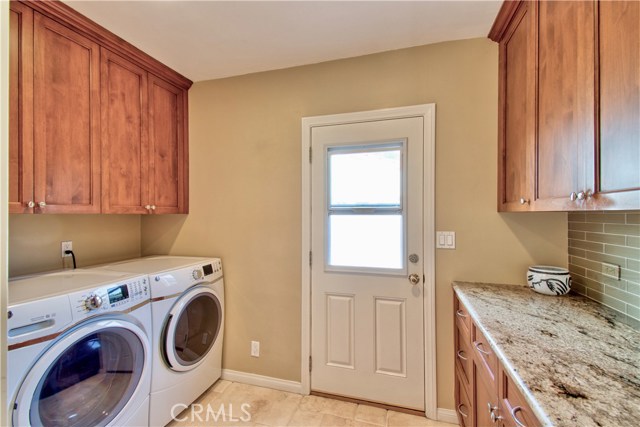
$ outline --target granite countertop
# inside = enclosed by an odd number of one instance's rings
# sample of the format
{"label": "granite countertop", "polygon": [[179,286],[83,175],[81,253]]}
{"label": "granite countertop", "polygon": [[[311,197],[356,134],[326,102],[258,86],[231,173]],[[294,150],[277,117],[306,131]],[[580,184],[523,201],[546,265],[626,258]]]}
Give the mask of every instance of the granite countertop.
{"label": "granite countertop", "polygon": [[454,282],[453,287],[507,371],[520,389],[534,412],[544,425],[569,426],[640,426],[640,332],[619,320],[623,316],[598,303],[573,293],[559,297],[542,295],[534,292],[526,286]]}

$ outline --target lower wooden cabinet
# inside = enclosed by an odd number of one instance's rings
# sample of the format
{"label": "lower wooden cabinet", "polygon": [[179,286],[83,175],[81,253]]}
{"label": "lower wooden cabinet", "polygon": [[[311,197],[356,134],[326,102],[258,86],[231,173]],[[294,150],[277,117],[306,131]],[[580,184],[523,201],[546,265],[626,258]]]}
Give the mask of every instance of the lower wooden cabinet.
{"label": "lower wooden cabinet", "polygon": [[486,337],[470,316],[469,312],[454,294],[455,392],[456,411],[460,427],[537,427],[541,425],[513,380],[505,370],[489,345]]}
{"label": "lower wooden cabinet", "polygon": [[502,368],[500,374],[499,394],[501,398],[500,404],[502,421],[502,425],[506,427],[537,426],[540,424],[528,405],[526,403],[522,395],[513,381]]}

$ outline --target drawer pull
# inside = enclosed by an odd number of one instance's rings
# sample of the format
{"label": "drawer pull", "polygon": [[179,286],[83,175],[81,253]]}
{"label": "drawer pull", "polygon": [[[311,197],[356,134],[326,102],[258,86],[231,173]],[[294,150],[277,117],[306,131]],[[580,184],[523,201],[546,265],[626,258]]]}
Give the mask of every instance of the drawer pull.
{"label": "drawer pull", "polygon": [[461,310],[457,310],[456,313],[457,316],[463,318],[467,318],[467,315]]}
{"label": "drawer pull", "polygon": [[462,403],[458,405],[457,408],[458,413],[463,417],[466,418],[468,417],[468,413],[463,412],[462,409],[462,408],[466,406]]}
{"label": "drawer pull", "polygon": [[465,355],[464,351],[462,350],[458,350],[457,353],[457,357],[465,361],[469,360],[468,359]]}
{"label": "drawer pull", "polygon": [[481,348],[482,344],[481,342],[474,341],[474,345],[479,352],[486,355],[490,355],[492,353]]}
{"label": "drawer pull", "polygon": [[511,414],[515,422],[518,427],[526,427],[526,425],[519,420],[516,415],[516,413],[522,411],[522,409],[519,405],[511,409]]}

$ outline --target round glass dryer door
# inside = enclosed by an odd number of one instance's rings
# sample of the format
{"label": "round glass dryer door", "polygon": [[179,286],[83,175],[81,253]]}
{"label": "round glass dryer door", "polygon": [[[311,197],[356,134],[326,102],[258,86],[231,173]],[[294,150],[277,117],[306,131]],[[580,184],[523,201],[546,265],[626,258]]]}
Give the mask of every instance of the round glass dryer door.
{"label": "round glass dryer door", "polygon": [[145,357],[148,351],[148,345],[143,332],[136,325],[116,320],[92,322],[66,335],[50,348],[36,363],[23,382],[17,398],[17,407],[14,417],[14,425],[55,426],[104,426],[110,423],[118,416],[134,394],[145,370]]}
{"label": "round glass dryer door", "polygon": [[163,336],[165,357],[170,368],[177,371],[186,371],[194,368],[199,364],[212,348],[218,336],[222,320],[222,308],[219,300],[213,291],[209,288],[201,286],[196,286],[181,296],[168,314]]}

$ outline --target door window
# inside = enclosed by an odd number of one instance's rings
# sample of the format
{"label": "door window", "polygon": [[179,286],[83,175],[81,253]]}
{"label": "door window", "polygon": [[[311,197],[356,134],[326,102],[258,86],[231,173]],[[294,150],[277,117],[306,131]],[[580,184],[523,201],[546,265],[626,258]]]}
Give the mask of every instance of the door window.
{"label": "door window", "polygon": [[405,270],[405,226],[406,222],[404,205],[405,169],[404,165],[405,141],[398,142],[332,147],[327,148],[327,205],[326,270],[350,271],[373,270],[396,273]]}
{"label": "door window", "polygon": [[135,333],[123,328],[107,328],[83,337],[75,342],[52,363],[39,382],[33,395],[29,416],[32,425],[51,426],[104,426],[116,417],[132,396],[141,378],[144,364],[144,346]]}
{"label": "door window", "polygon": [[211,349],[218,335],[221,325],[222,313],[220,304],[217,298],[211,293],[199,293],[194,296],[177,316],[175,329],[172,339],[167,347],[172,349],[174,358],[180,365],[189,366],[198,363]]}

